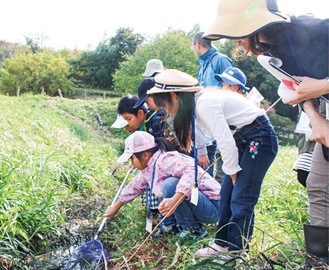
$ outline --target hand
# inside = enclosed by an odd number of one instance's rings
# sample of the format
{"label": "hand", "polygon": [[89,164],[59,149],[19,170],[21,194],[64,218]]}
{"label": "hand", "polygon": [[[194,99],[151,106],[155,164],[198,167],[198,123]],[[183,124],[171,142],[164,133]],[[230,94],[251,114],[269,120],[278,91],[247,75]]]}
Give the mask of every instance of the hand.
{"label": "hand", "polygon": [[208,155],[198,155],[198,163],[200,167],[205,168],[209,165],[210,161],[209,160]]}
{"label": "hand", "polygon": [[310,123],[312,127],[312,140],[313,140],[326,146],[327,147],[329,147],[329,121],[327,120],[317,111],[315,103],[311,100],[309,100],[305,102],[303,107],[305,112],[308,116],[310,120]]}
{"label": "hand", "polygon": [[109,217],[113,217],[117,214],[118,210],[118,208],[117,210],[114,206],[111,206],[107,207],[107,208],[105,212],[104,217],[111,218]]}
{"label": "hand", "polygon": [[323,117],[323,116],[319,114],[319,116],[313,119],[315,120],[311,121],[312,129],[312,138],[313,140],[326,146],[327,147],[329,147],[329,121],[324,118]]}
{"label": "hand", "polygon": [[167,216],[167,217],[171,216],[175,211],[178,205],[174,208],[172,207],[174,206],[176,202],[172,199],[174,198],[164,198],[160,204],[159,203],[158,209],[160,213],[164,216],[168,215]]}
{"label": "hand", "polygon": [[120,199],[113,205],[108,206],[105,212],[104,217],[111,218],[109,217],[114,217],[122,206],[123,204],[123,203]]}
{"label": "hand", "polygon": [[237,173],[231,175],[230,176],[232,180],[233,186],[235,185],[237,178]]}
{"label": "hand", "polygon": [[158,209],[161,214],[168,217],[173,215],[179,204],[180,203],[176,203],[184,196],[186,196],[182,193],[178,192],[176,192],[174,196],[170,198],[164,198],[160,204],[159,203]]}
{"label": "hand", "polygon": [[314,98],[316,98],[329,92],[329,82],[323,79],[321,80],[308,77],[295,77],[301,81],[300,85],[295,83],[294,82],[293,87],[295,90],[297,95],[295,98],[288,100],[285,101],[286,104],[291,104],[289,105],[297,104],[304,100],[308,100]]}

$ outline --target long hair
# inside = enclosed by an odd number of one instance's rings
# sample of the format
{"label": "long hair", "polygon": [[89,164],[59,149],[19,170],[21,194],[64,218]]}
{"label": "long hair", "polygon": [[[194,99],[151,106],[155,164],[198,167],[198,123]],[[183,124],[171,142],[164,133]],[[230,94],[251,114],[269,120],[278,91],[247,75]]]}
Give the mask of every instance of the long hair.
{"label": "long hair", "polygon": [[[176,92],[178,99],[178,110],[174,118],[173,124],[175,133],[180,145],[180,147],[183,151],[190,152],[192,145],[192,134],[191,130],[192,118],[192,110],[194,107],[194,92]],[[155,104],[160,107],[164,107],[165,104],[168,104],[169,106],[173,106],[173,104],[170,93],[171,92],[165,93],[154,94],[153,97]]]}

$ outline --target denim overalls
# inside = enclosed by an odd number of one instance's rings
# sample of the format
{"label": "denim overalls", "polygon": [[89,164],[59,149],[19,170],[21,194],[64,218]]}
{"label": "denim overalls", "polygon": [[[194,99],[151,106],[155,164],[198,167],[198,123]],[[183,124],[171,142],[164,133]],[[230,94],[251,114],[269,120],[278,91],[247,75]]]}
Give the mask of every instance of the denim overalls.
{"label": "denim overalls", "polygon": [[225,175],[222,185],[220,204],[220,214],[215,243],[224,247],[229,247],[229,250],[240,250],[247,247],[245,241],[250,239],[253,233],[254,215],[254,209],[259,197],[262,183],[266,173],[273,161],[278,151],[278,141],[277,136],[273,128],[266,115],[263,115],[258,117],[250,124],[239,129],[235,129],[234,137],[239,153],[239,164],[242,170],[238,172],[237,179],[234,187],[232,181],[229,175]]}

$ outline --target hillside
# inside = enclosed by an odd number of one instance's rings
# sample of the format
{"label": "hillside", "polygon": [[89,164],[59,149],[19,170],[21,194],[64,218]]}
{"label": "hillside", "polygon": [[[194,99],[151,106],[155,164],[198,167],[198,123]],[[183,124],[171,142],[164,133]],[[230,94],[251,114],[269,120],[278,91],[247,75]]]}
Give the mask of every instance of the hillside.
{"label": "hillside", "polygon": [[[102,99],[85,101],[53,98],[42,96],[23,95],[19,97],[0,96],[0,218],[1,222],[0,231],[0,258],[13,259],[20,259],[30,252],[35,255],[45,252],[50,248],[47,243],[55,234],[59,234],[59,226],[69,218],[76,218],[77,214],[75,210],[80,203],[96,200],[100,212],[83,207],[85,211],[79,215],[86,215],[90,218],[96,218],[101,215],[107,198],[116,192],[118,180],[124,172],[124,168],[119,167],[115,160],[118,153],[123,144],[124,131],[109,131],[108,127],[116,118],[116,108],[117,100]],[[96,114],[102,122],[102,127],[96,118]]]}
{"label": "hillside", "polygon": [[[128,134],[123,130],[115,130],[108,128],[115,121],[118,98],[89,100],[76,100],[53,98],[43,96],[23,95],[19,97],[0,96],[0,269],[61,269],[70,255],[66,251],[70,248],[92,239],[101,221],[106,206],[114,196],[128,168],[118,164],[115,159],[123,149],[123,142]],[[265,178],[259,202],[256,208],[256,219],[254,237],[250,243],[251,250],[238,259],[225,263],[226,267],[213,260],[196,260],[193,256],[196,250],[210,242],[214,234],[215,226],[206,226],[209,233],[207,239],[196,241],[191,239],[186,242],[179,241],[175,235],[141,244],[147,237],[145,230],[145,222],[146,208],[142,207],[138,199],[124,207],[116,217],[108,221],[99,239],[111,253],[108,269],[117,269],[124,266],[130,269],[270,269],[274,265],[280,265],[284,268],[292,269],[303,262],[305,251],[303,240],[302,224],[308,220],[306,190],[300,186],[292,169],[292,165],[297,155],[296,146],[281,146],[278,155]]]}

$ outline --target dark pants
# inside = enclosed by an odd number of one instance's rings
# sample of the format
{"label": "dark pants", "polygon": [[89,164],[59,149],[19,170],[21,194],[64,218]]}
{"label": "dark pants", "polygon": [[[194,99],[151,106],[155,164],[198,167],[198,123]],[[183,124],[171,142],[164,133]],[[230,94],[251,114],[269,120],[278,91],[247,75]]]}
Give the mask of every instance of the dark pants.
{"label": "dark pants", "polygon": [[239,153],[239,164],[242,169],[238,174],[234,187],[230,176],[225,175],[222,185],[220,203],[220,217],[217,229],[216,238],[216,244],[226,247],[228,246],[230,250],[240,250],[246,247],[246,240],[250,240],[253,233],[254,217],[254,208],[258,200],[262,183],[266,173],[274,159],[277,153],[278,147],[278,142],[276,134],[266,116],[259,116],[253,123],[242,128],[240,132],[235,133],[234,135]]}

